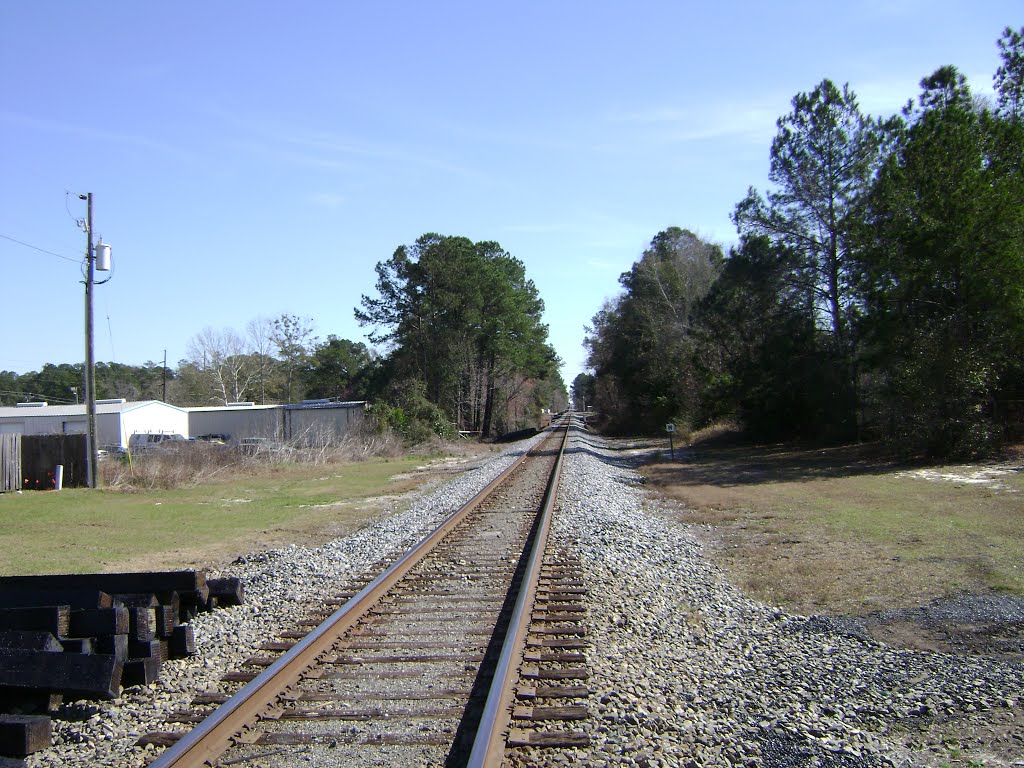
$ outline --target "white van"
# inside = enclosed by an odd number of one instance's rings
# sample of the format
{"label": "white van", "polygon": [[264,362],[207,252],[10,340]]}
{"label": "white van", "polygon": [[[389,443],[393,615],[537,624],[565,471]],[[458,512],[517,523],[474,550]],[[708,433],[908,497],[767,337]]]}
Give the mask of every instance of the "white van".
{"label": "white van", "polygon": [[187,440],[183,435],[174,433],[134,433],[129,438],[129,451],[139,451],[154,447],[163,444],[169,444],[175,442],[183,442]]}

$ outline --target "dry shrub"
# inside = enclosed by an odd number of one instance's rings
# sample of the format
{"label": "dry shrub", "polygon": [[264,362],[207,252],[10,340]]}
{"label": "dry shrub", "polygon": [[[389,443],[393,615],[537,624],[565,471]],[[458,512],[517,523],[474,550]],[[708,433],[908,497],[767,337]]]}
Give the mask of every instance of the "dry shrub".
{"label": "dry shrub", "polygon": [[399,436],[390,431],[384,432],[373,432],[368,430],[363,434],[357,434],[345,437],[334,449],[333,459],[337,461],[358,461],[376,457],[396,458],[405,454],[406,450]]}
{"label": "dry shrub", "polygon": [[239,464],[239,454],[228,446],[194,442],[170,443],[143,451],[137,451],[119,460],[113,461],[109,460],[101,463],[101,479],[106,486],[128,489],[166,489],[195,486]]}
{"label": "dry shrub", "polygon": [[406,452],[401,437],[390,429],[380,430],[364,421],[338,441],[331,430],[318,431],[310,430],[284,445],[268,445],[266,451],[257,451],[254,456],[273,463],[285,460],[316,464],[359,461],[375,457],[398,457]]}
{"label": "dry shrub", "polygon": [[317,464],[358,462],[376,457],[398,457],[406,452],[399,436],[389,431],[383,433],[360,427],[339,441],[316,435],[306,434],[287,444],[271,442],[242,446],[233,446],[191,441],[168,443],[118,459],[107,459],[100,464],[100,481],[106,487],[125,489],[168,489],[197,486],[228,470],[234,473],[258,473],[265,467],[294,463]]}
{"label": "dry shrub", "polygon": [[435,435],[433,435],[425,441],[413,446],[410,452],[415,455],[431,456],[435,455],[453,453],[458,453],[462,445]]}
{"label": "dry shrub", "polygon": [[728,440],[739,436],[742,431],[741,427],[735,422],[731,420],[723,420],[694,431],[688,435],[687,440],[690,445]]}

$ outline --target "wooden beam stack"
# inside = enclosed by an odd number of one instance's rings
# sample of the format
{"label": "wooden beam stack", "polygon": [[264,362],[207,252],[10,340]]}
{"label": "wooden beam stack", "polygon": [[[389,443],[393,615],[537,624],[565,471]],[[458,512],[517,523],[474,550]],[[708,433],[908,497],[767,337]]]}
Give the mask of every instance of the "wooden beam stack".
{"label": "wooden beam stack", "polygon": [[208,580],[201,571],[98,574],[72,574],[0,577],[0,714],[0,737],[0,755],[22,757],[50,744],[49,718],[44,726],[37,715],[58,705],[62,699],[115,698],[123,686],[148,684],[157,681],[162,663],[168,659],[196,655],[195,633],[188,623],[198,612],[241,603],[245,598],[239,579]]}

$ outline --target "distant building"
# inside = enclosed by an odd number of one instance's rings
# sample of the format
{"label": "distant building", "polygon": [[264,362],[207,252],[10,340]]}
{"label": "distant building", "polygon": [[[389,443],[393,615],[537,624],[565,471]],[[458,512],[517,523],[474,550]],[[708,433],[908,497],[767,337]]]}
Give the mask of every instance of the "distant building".
{"label": "distant building", "polygon": [[365,411],[366,401],[337,402],[326,400],[316,400],[287,405],[257,405],[253,403],[235,403],[223,406],[189,408],[189,428],[191,437],[219,436],[232,442],[248,438],[257,438],[300,445],[323,444],[335,442],[350,432],[361,420]]}
{"label": "distant building", "polygon": [[[177,434],[187,438],[200,438],[215,435],[227,442],[237,442],[245,438],[260,438],[299,445],[324,444],[335,442],[350,432],[362,419],[366,403],[362,401],[339,402],[320,400],[288,405],[257,405],[253,403],[236,403],[225,406],[181,408],[158,401],[129,402],[123,399],[96,401],[97,446],[101,448],[128,448],[132,434]],[[12,407],[0,407],[0,433],[16,433],[30,435],[59,434],[82,434],[86,432],[86,409],[84,404],[51,406],[44,403],[27,403]]]}
{"label": "distant building", "polygon": [[241,439],[251,437],[270,439],[278,439],[280,432],[280,405],[257,405],[251,402],[229,404],[225,406],[195,407],[188,409],[189,436],[199,438],[217,436],[226,442],[236,442]]}
{"label": "distant building", "polygon": [[[123,399],[96,400],[96,443],[99,448],[114,447],[126,448],[131,435],[137,433],[158,433],[188,435],[188,410],[158,401],[129,402]],[[86,404],[50,406],[45,403],[25,403],[12,407],[0,407],[0,433],[18,433],[28,435],[67,434],[84,434],[87,430]]]}
{"label": "distant building", "polygon": [[285,440],[293,443],[309,445],[322,445],[331,443],[346,435],[362,421],[366,405],[366,401],[350,401],[338,402],[326,400],[314,400],[283,406],[282,431]]}

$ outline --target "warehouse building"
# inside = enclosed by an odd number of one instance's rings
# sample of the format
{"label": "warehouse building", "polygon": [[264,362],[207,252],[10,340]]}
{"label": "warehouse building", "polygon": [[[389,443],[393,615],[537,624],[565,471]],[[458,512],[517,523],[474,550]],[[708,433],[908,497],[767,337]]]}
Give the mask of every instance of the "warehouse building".
{"label": "warehouse building", "polygon": [[[127,449],[131,444],[131,435],[179,435],[185,438],[204,438],[216,436],[226,442],[236,443],[248,438],[290,443],[294,445],[324,445],[340,440],[361,421],[366,405],[364,401],[339,402],[320,400],[288,405],[257,405],[253,403],[234,403],[226,406],[181,408],[158,401],[130,402],[122,399],[96,401],[96,439],[98,447]],[[86,430],[86,408],[84,404],[51,406],[46,403],[24,403],[13,407],[0,407],[0,432],[30,435],[65,434],[84,434]]]}
{"label": "warehouse building", "polygon": [[196,438],[215,437],[232,442],[255,438],[298,445],[318,445],[335,442],[350,432],[362,419],[365,409],[365,401],[338,402],[327,400],[313,400],[291,405],[257,405],[251,402],[230,404],[225,406],[189,408],[189,434]]}
{"label": "warehouse building", "polygon": [[[188,435],[188,410],[158,401],[129,402],[124,399],[96,400],[96,442],[98,447],[127,448],[131,434],[144,433]],[[21,404],[11,407],[0,407],[0,433],[11,433],[27,435],[84,434],[87,430],[86,404],[66,405],[52,405],[42,402]]]}

